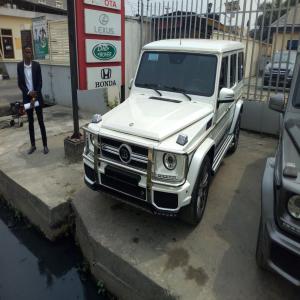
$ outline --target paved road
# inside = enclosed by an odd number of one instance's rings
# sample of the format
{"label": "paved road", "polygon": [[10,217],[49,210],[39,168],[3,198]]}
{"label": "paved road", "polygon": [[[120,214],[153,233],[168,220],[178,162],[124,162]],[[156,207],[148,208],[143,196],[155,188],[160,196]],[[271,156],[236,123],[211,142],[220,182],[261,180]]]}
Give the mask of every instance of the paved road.
{"label": "paved road", "polygon": [[[257,268],[255,260],[255,252],[260,213],[260,198],[261,180],[265,164],[266,158],[274,154],[277,140],[272,138],[246,132],[242,132],[239,147],[236,153],[225,158],[212,183],[209,195],[207,208],[202,223],[193,229],[179,221],[156,217],[119,203],[104,193],[97,193],[84,188],[73,201],[80,226],[77,233],[83,247],[97,267],[103,265],[135,290],[142,286],[149,288],[148,294],[152,294],[148,278],[157,285],[164,288],[181,299],[196,300],[233,300],[242,299],[299,300],[299,290],[280,277],[270,272],[264,272]],[[146,276],[131,277],[131,267]],[[102,274],[99,268],[95,273]],[[105,256],[106,251],[112,254]],[[115,265],[119,266],[116,270]]]}

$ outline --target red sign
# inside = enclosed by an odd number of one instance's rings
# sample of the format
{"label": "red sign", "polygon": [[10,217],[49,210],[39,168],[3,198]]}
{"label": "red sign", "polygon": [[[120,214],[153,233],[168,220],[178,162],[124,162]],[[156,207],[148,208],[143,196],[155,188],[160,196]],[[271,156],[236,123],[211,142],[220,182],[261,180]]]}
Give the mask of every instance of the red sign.
{"label": "red sign", "polygon": [[[121,85],[125,85],[125,15],[124,0],[76,0],[75,4],[77,49],[78,89],[83,90],[111,86],[120,82],[119,77],[121,77]],[[104,71],[110,67],[113,69],[107,73],[103,77]],[[119,68],[113,68],[121,65],[121,74],[118,74]],[[110,76],[116,76],[116,78],[110,78]]]}

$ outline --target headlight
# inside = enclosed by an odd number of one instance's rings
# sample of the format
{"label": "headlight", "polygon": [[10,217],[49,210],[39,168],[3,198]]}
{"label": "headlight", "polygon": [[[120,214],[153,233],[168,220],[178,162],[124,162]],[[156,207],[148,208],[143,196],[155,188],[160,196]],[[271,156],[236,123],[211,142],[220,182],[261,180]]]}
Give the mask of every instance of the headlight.
{"label": "headlight", "polygon": [[300,195],[294,195],[288,200],[288,204],[287,206],[289,214],[293,217],[299,220],[300,220]]}
{"label": "headlight", "polygon": [[169,170],[174,170],[176,168],[177,164],[177,160],[175,155],[171,153],[165,153],[163,156],[163,162],[165,167]]}
{"label": "headlight", "polygon": [[158,181],[168,182],[172,182],[176,183],[181,182],[186,178],[187,155],[168,153],[160,151],[155,151],[155,161],[153,178]]}
{"label": "headlight", "polygon": [[87,132],[86,135],[85,148],[85,152],[87,155],[90,151],[91,152],[93,153],[94,151],[95,135],[92,134]]}

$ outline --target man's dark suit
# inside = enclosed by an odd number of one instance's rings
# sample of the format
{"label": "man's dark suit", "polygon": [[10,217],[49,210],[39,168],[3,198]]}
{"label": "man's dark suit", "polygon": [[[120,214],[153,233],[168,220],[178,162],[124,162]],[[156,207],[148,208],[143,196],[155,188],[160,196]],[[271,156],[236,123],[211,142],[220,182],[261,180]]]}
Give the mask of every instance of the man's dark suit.
{"label": "man's dark suit", "polygon": [[[42,110],[43,102],[43,98],[41,93],[42,85],[42,77],[40,63],[33,61],[31,62],[32,68],[32,78],[33,90],[37,92],[36,100],[39,101],[39,106],[35,108],[41,132],[44,147],[47,146],[47,140],[45,127],[43,119],[43,114]],[[18,80],[18,85],[22,92],[23,96],[23,104],[30,103],[31,99],[30,95],[28,95],[29,91],[27,87],[25,79],[24,66],[24,61],[20,61],[17,66]],[[29,128],[30,138],[32,146],[35,146],[34,122],[33,112],[33,108],[26,111],[28,116]]]}

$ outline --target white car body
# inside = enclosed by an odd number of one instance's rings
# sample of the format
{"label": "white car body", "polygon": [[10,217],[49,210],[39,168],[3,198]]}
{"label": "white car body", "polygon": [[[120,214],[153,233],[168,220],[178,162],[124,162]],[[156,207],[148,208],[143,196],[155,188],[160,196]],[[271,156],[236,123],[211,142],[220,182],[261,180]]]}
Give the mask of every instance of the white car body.
{"label": "white car body", "polygon": [[[86,172],[85,181],[90,187],[96,189],[102,186],[130,197],[134,204],[151,210],[157,213],[168,215],[176,215],[184,207],[188,206],[191,202],[193,191],[204,157],[208,155],[211,161],[212,173],[216,171],[228,149],[232,146],[233,135],[236,124],[242,110],[242,96],[243,79],[239,77],[239,72],[243,73],[243,63],[239,60],[243,54],[243,45],[238,42],[229,41],[197,40],[189,39],[187,40],[165,40],[154,42],[143,47],[141,55],[155,53],[155,59],[162,53],[202,54],[216,57],[215,83],[212,95],[204,96],[193,94],[184,95],[180,92],[162,90],[156,91],[150,88],[138,87],[133,79],[130,95],[124,102],[103,116],[101,121],[97,123],[91,123],[85,129],[87,141],[83,157]],[[219,83],[222,61],[223,57],[228,57],[227,62],[226,78],[227,78],[223,91],[219,92]],[[163,161],[165,152],[175,154],[176,164],[175,171],[168,170]],[[130,152],[130,161],[123,162],[120,147],[126,156]],[[176,142],[179,136],[187,140],[185,144]],[[228,95],[234,96],[231,102],[225,102]],[[231,77],[235,84],[230,87]],[[170,158],[170,163],[174,163],[174,159]],[[223,97],[224,102],[217,102]],[[237,61],[231,64],[230,59]],[[181,75],[188,77],[188,73]],[[128,177],[129,184],[125,183]]]}

